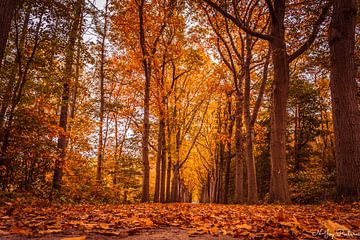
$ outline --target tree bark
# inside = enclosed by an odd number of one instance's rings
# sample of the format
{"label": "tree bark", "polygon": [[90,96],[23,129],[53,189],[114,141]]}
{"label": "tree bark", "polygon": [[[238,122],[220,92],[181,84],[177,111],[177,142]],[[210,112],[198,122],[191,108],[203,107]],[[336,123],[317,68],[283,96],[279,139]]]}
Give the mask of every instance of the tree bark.
{"label": "tree bark", "polygon": [[142,50],[143,58],[143,65],[145,77],[144,98],[144,111],[143,122],[142,145],[142,151],[143,173],[142,196],[142,202],[149,202],[149,181],[150,177],[149,154],[149,144],[150,124],[149,120],[150,102],[150,92],[151,70],[151,66],[150,55],[147,49],[146,44],[145,38],[144,19],[144,10],[145,0],[141,0],[139,7],[140,36],[140,46]]}
{"label": "tree bark", "polygon": [[167,120],[167,124],[166,122],[167,132],[167,145],[166,143],[167,151],[167,156],[168,162],[167,167],[166,186],[166,201],[167,203],[171,201],[171,171],[172,167],[171,150],[171,133],[169,123],[170,125],[168,117]]}
{"label": "tree bark", "polygon": [[272,53],[272,57],[274,69],[274,80],[272,97],[271,116],[271,140],[270,144],[271,164],[270,195],[270,202],[276,202],[289,203],[290,201],[288,186],[288,179],[286,155],[286,128],[287,124],[286,119],[287,115],[286,110],[289,86],[289,63],[286,50],[284,21],[285,11],[285,0],[276,0],[274,8],[276,19],[272,18],[271,21],[271,33],[272,39],[270,43]]}
{"label": "tree bark", "polygon": [[236,109],[235,113],[236,129],[235,135],[236,159],[235,180],[235,200],[234,198],[235,203],[243,203],[244,198],[244,191],[243,187],[244,183],[244,168],[243,163],[242,134],[242,97],[240,93],[237,93],[236,100]]}
{"label": "tree bark", "polygon": [[107,2],[110,0],[106,0],[105,4],[104,21],[104,26],[101,35],[102,35],[101,44],[100,68],[100,98],[99,121],[99,137],[98,142],[97,161],[97,172],[96,179],[98,183],[101,183],[102,179],[103,154],[104,150],[103,149],[104,145],[103,136],[103,129],[105,100],[105,92],[104,88],[105,76],[105,68],[104,70],[106,58],[105,57],[105,43],[107,35],[108,27],[108,7],[109,3]]}
{"label": "tree bark", "polygon": [[252,38],[248,33],[246,36],[246,57],[244,66],[245,74],[245,90],[244,95],[245,99],[244,103],[245,107],[244,111],[245,115],[246,131],[246,151],[245,149],[246,154],[247,176],[248,203],[252,204],[258,202],[257,183],[256,168],[255,164],[255,160],[253,154],[253,148],[254,126],[254,121],[251,121],[250,100],[251,88],[250,90],[251,84],[250,67],[252,56]]}
{"label": "tree bark", "polygon": [[352,200],[359,200],[360,196],[360,180],[359,176],[360,168],[360,112],[358,104],[355,61],[355,32],[357,9],[357,0],[335,0],[333,14],[330,26],[329,38],[331,67],[331,90],[333,113],[333,118],[335,137],[335,150],[337,173],[337,196],[339,199]]}
{"label": "tree bark", "polygon": [[[227,143],[227,150],[225,167],[225,171],[224,188],[223,203],[226,204],[228,203],[229,188],[230,180],[231,165],[232,155],[232,144],[231,140],[233,132],[234,120],[232,116],[232,110],[231,112],[232,106],[232,104],[230,99],[229,99],[228,106],[228,115],[230,119],[227,121],[229,121],[228,134],[229,141]],[[232,96],[228,97],[230,98]]]}
{"label": "tree bark", "polygon": [[80,23],[82,8],[84,0],[77,0],[75,7],[75,15],[69,35],[69,41],[67,47],[65,59],[65,66],[63,78],[63,90],[61,104],[59,126],[62,130],[58,138],[58,147],[60,154],[58,158],[56,159],[55,164],[53,179],[53,189],[60,191],[61,187],[64,163],[66,155],[67,141],[67,135],[66,137],[69,104],[70,90],[70,86],[72,74],[72,70],[74,59],[74,53],[76,40],[78,35],[78,31]]}
{"label": "tree bark", "polygon": [[165,198],[166,180],[166,172],[167,168],[166,163],[166,137],[165,124],[165,120],[163,116],[160,124],[161,128],[161,140],[162,144],[161,155],[161,173],[160,192],[160,202],[163,203],[165,202]]}
{"label": "tree bark", "polygon": [[299,149],[300,143],[300,138],[299,134],[300,128],[300,108],[299,103],[296,103],[295,110],[295,120],[294,139],[294,168],[295,172],[301,171],[300,170],[300,147]]}
{"label": "tree bark", "polygon": [[156,170],[155,187],[154,198],[154,202],[159,202],[160,200],[160,192],[163,188],[161,186],[162,181],[161,181],[164,175],[162,169],[166,170],[166,168],[163,168],[163,161],[164,157],[163,156],[164,152],[164,148],[163,135],[165,135],[165,124],[163,118],[163,114],[161,110],[160,112],[159,128],[158,137],[158,148],[157,153]]}

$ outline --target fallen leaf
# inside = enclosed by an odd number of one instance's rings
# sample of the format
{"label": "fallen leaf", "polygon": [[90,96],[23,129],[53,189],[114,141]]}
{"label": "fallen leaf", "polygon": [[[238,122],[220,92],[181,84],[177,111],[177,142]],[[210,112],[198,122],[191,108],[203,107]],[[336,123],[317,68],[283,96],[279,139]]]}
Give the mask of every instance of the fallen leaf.
{"label": "fallen leaf", "polygon": [[334,234],[337,230],[348,230],[350,229],[343,225],[341,225],[333,221],[329,220],[326,221],[321,224],[326,228],[324,229],[327,229],[330,233]]}
{"label": "fallen leaf", "polygon": [[244,229],[251,230],[252,228],[253,227],[247,224],[242,224],[240,225],[236,225],[236,228],[239,229]]}
{"label": "fallen leaf", "polygon": [[15,226],[16,227],[11,228],[10,233],[15,234],[25,235],[28,236],[32,234],[32,231],[30,229],[26,228],[19,227]]}
{"label": "fallen leaf", "polygon": [[[104,223],[100,223],[99,226],[99,228],[106,230],[109,230],[110,228],[109,224]],[[91,225],[90,226],[91,228]]]}
{"label": "fallen leaf", "polygon": [[8,235],[11,233],[6,231],[0,230],[0,231],[0,236],[3,235]]}
{"label": "fallen leaf", "polygon": [[85,236],[81,236],[79,237],[75,237],[65,238],[60,239],[62,240],[86,240],[87,237]]}
{"label": "fallen leaf", "polygon": [[62,232],[62,230],[60,229],[49,229],[45,230],[41,230],[40,229],[39,234],[49,234]]}
{"label": "fallen leaf", "polygon": [[150,219],[146,219],[145,224],[147,227],[151,227],[154,226],[154,222]]}

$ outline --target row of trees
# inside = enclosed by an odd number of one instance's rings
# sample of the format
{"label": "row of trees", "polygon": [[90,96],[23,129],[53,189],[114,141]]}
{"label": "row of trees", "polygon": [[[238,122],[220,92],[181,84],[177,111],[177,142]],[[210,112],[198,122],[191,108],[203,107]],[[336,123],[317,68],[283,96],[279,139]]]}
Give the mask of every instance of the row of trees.
{"label": "row of trees", "polygon": [[[359,109],[356,76],[356,1],[313,2],[306,4],[283,0],[267,1],[184,1],[106,0],[102,11],[92,1],[72,0],[65,2],[28,0],[24,1],[1,1],[1,79],[2,83],[1,114],[1,188],[11,192],[23,189],[53,195],[61,192],[73,199],[97,198],[102,200],[117,199],[121,195],[124,202],[141,198],[142,202],[163,202],[192,201],[195,197],[204,202],[225,203],[255,203],[262,199],[277,202],[289,203],[293,199],[306,199],[303,193],[312,190],[309,199],[330,189],[334,180],[336,163],[337,194],[338,198],[359,199],[360,184],[356,174],[360,169]],[[328,71],[330,76],[332,115],[330,103]]]}
{"label": "row of trees", "polygon": [[[252,42],[255,37],[268,42],[271,50],[271,56],[273,67],[273,76],[271,112],[270,147],[271,165],[270,188],[270,201],[290,203],[286,154],[287,105],[288,101],[290,77],[290,63],[300,57],[314,42],[331,6],[330,2],[323,5],[314,1],[315,7],[322,9],[311,28],[307,37],[301,36],[306,39],[297,49],[286,42],[286,33],[289,40],[293,36],[287,31],[286,13],[296,10],[290,8],[286,1],[266,1],[262,3],[258,1],[250,1],[242,3],[241,1],[222,2],[221,5],[211,0],[203,0],[213,9],[225,18],[222,22],[232,21],[245,35],[245,40],[241,40],[246,57],[240,55],[231,36],[231,31],[227,30],[234,56],[240,56],[245,79],[244,106],[246,133],[246,144],[248,199],[249,203],[257,201],[256,177],[254,168],[255,164],[252,158],[252,145],[251,141],[253,128],[251,124],[251,115],[249,109],[250,73],[248,64],[252,57],[249,52],[253,46]],[[357,90],[355,62],[355,32],[357,8],[356,1],[335,1],[329,31],[330,61],[332,103],[335,134],[335,156],[337,168],[337,191],[338,197],[348,197],[357,199],[359,195],[359,183],[355,173],[359,170],[359,107],[357,99]],[[298,157],[299,145],[298,131],[299,123],[296,119],[295,134],[295,158]],[[230,61],[224,60],[232,71],[237,75],[231,55]],[[218,37],[226,45],[226,41],[215,28],[211,23]],[[257,102],[261,102],[262,92],[260,88]],[[268,13],[268,18],[261,23],[261,17]],[[256,120],[257,109],[255,105],[253,116]],[[266,79],[267,69],[265,65],[263,74]],[[266,8],[266,13],[261,12],[261,8]],[[226,46],[226,51],[230,52],[230,47]],[[296,118],[299,113],[297,104]],[[269,27],[268,33],[263,34]],[[255,9],[260,6],[260,10]],[[350,132],[340,130],[345,129]],[[211,19],[208,13],[210,23]],[[260,23],[260,27],[256,25]]]}

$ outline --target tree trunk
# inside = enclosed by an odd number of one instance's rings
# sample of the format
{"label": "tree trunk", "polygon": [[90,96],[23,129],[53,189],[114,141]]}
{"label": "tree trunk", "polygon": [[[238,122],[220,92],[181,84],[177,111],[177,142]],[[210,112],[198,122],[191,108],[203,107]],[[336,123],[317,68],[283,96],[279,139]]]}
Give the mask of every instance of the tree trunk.
{"label": "tree trunk", "polygon": [[20,4],[21,0],[3,0],[1,1],[0,2],[0,68],[1,68],[7,42],[8,36],[10,29],[11,25],[11,21],[14,15],[16,7]]}
{"label": "tree trunk", "polygon": [[245,71],[245,90],[244,95],[245,99],[244,103],[245,107],[244,111],[245,115],[246,131],[246,153],[247,173],[247,177],[248,203],[252,204],[257,202],[258,200],[257,186],[256,167],[255,160],[253,154],[253,134],[254,136],[253,124],[251,120],[252,116],[251,117],[250,104],[251,84],[250,67],[252,56],[252,38],[248,33],[246,36],[246,57],[244,69]]}
{"label": "tree trunk", "polygon": [[360,180],[359,176],[360,168],[360,112],[358,104],[355,61],[355,32],[357,9],[357,0],[335,0],[333,14],[330,26],[329,40],[331,59],[331,89],[335,138],[335,150],[337,173],[337,194],[339,199],[345,198],[345,200],[359,200],[360,196]]}
{"label": "tree trunk", "polygon": [[99,137],[98,141],[97,164],[97,172],[96,179],[98,183],[101,183],[102,179],[102,175],[103,155],[103,149],[104,145],[103,136],[103,132],[104,110],[105,112],[104,105],[105,107],[104,92],[105,70],[105,68],[104,70],[106,58],[105,60],[105,43],[107,35],[108,17],[108,1],[110,0],[106,0],[105,4],[104,23],[103,32],[101,33],[102,37],[101,41],[101,45],[100,68],[100,98],[99,121]]}
{"label": "tree trunk", "polygon": [[171,202],[178,202],[179,200],[179,182],[180,178],[179,165],[177,162],[173,167],[173,175],[172,184],[171,189],[172,187],[171,196]]}
{"label": "tree trunk", "polygon": [[229,100],[228,105],[228,113],[230,120],[229,118],[228,136],[229,140],[227,143],[227,151],[225,167],[225,171],[224,188],[223,203],[226,204],[228,203],[229,188],[230,180],[231,163],[232,155],[232,144],[231,140],[233,132],[234,121],[233,121],[231,109],[232,109],[231,105],[231,100]]}
{"label": "tree trunk", "polygon": [[150,92],[151,70],[151,62],[149,58],[150,56],[147,50],[145,39],[144,20],[144,8],[145,0],[141,0],[139,7],[140,36],[140,46],[142,50],[143,58],[143,65],[145,77],[144,100],[144,111],[143,122],[142,145],[142,153],[143,173],[142,196],[142,202],[149,202],[149,183],[150,176],[149,155],[149,144],[150,124],[149,120],[150,102]]}
{"label": "tree trunk", "polygon": [[235,117],[236,125],[235,140],[236,154],[235,185],[235,203],[241,203],[243,202],[244,192],[243,186],[244,176],[243,155],[242,142],[242,97],[240,93],[237,93],[236,100],[236,106]]}
{"label": "tree trunk", "polygon": [[171,202],[171,171],[172,165],[171,156],[169,153],[168,158],[167,170],[166,183],[166,201],[167,203]]}
{"label": "tree trunk", "polygon": [[114,156],[114,168],[113,183],[115,186],[118,182],[117,180],[118,178],[119,164],[119,156],[118,151],[119,147],[118,132],[118,123],[117,114],[114,114],[114,118],[115,136]]}
{"label": "tree trunk", "polygon": [[74,52],[76,40],[78,35],[78,31],[80,23],[82,8],[84,0],[77,0],[75,8],[75,17],[69,35],[69,41],[67,47],[65,59],[65,68],[63,78],[63,90],[61,103],[60,116],[59,126],[62,130],[58,138],[58,147],[60,154],[58,158],[56,159],[53,180],[53,189],[60,190],[62,181],[63,170],[66,153],[67,141],[67,135],[66,137],[67,127],[68,114],[70,91],[70,86],[72,74],[72,70],[74,59]]}
{"label": "tree trunk", "polygon": [[156,170],[155,187],[154,198],[154,202],[159,202],[160,192],[160,179],[162,179],[161,169],[163,153],[163,136],[165,128],[164,122],[162,118],[163,118],[162,113],[160,113],[159,125],[158,138],[158,146],[157,153]]}
{"label": "tree trunk", "polygon": [[166,180],[166,172],[167,168],[166,163],[166,140],[165,123],[165,119],[162,119],[161,124],[160,122],[161,128],[161,140],[162,144],[161,155],[161,175],[160,194],[160,202],[163,203],[165,202],[165,198]]}
{"label": "tree trunk", "polygon": [[270,194],[270,201],[273,202],[289,203],[290,201],[288,186],[288,179],[286,155],[286,114],[286,108],[288,96],[289,84],[289,63],[287,58],[285,38],[284,20],[285,12],[285,1],[281,0],[275,2],[275,12],[277,19],[272,19],[271,24],[271,33],[272,39],[270,43],[272,54],[272,58],[274,69],[274,80],[272,97],[271,116],[271,138],[270,143],[271,165]]}
{"label": "tree trunk", "polygon": [[300,110],[299,103],[296,103],[295,114],[295,122],[294,141],[294,168],[295,172],[301,171],[300,170],[300,148],[299,150],[300,142],[300,138],[299,134],[300,126]]}
{"label": "tree trunk", "polygon": [[169,110],[169,106],[167,101],[166,103],[167,114],[166,117],[166,136],[167,144],[166,142],[167,158],[168,162],[167,167],[166,186],[166,201],[167,203],[171,201],[171,172],[172,166],[171,147],[171,132],[169,114],[168,116]]}
{"label": "tree trunk", "polygon": [[246,151],[247,165],[248,185],[248,202],[249,204],[253,204],[257,202],[258,200],[257,179],[256,172],[255,161],[253,153],[253,147],[254,131],[253,126],[250,126],[246,134]]}

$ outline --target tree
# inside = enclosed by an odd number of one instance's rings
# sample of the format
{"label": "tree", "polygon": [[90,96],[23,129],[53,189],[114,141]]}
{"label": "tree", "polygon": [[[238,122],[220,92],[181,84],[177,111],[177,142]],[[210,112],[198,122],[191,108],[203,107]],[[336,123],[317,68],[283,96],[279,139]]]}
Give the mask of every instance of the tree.
{"label": "tree", "polygon": [[65,60],[65,64],[63,76],[63,91],[62,95],[60,113],[59,126],[61,129],[58,139],[59,158],[56,160],[55,165],[53,179],[53,189],[60,191],[59,190],[61,189],[63,170],[66,154],[66,150],[68,142],[66,133],[67,133],[68,112],[69,108],[70,94],[70,87],[72,76],[73,71],[72,71],[74,59],[76,40],[78,37],[78,32],[80,24],[82,10],[83,8],[84,0],[77,0],[74,6],[75,10],[74,18],[71,25],[71,29],[69,33],[69,39],[67,44]]}
{"label": "tree", "polygon": [[[272,53],[272,61],[274,68],[274,77],[271,122],[271,141],[270,145],[271,157],[271,173],[270,196],[270,201],[288,203],[290,202],[288,187],[286,155],[286,143],[285,139],[286,131],[286,106],[288,97],[289,83],[289,65],[292,61],[305,52],[314,41],[318,33],[320,26],[325,19],[330,6],[328,4],[323,7],[320,16],[314,23],[311,33],[301,47],[294,51],[292,54],[288,55],[285,37],[285,22],[286,0],[266,0],[266,6],[261,7],[267,7],[270,17],[270,33],[266,34],[253,30],[247,25],[245,19],[239,18],[241,17],[239,5],[242,1],[231,1],[231,8],[229,4],[220,5],[213,1],[209,0],[202,0],[207,4],[220,13],[226,18],[230,20],[242,30],[252,36],[269,41],[270,46]],[[258,1],[252,1],[247,6],[255,5],[259,3]],[[229,13],[232,6],[233,14]]]}
{"label": "tree", "polygon": [[333,13],[330,26],[329,37],[331,68],[331,90],[333,113],[333,119],[335,135],[335,153],[337,172],[337,194],[339,199],[343,198],[348,199],[356,200],[360,199],[360,179],[358,175],[360,171],[360,111],[358,103],[356,75],[355,58],[355,33],[357,10],[357,0],[335,0]]}
{"label": "tree", "polygon": [[[6,179],[10,173],[10,160],[7,155],[8,148],[10,144],[11,133],[14,121],[16,110],[23,96],[25,85],[28,81],[28,75],[38,49],[39,48],[43,21],[44,12],[42,11],[39,17],[39,20],[36,26],[34,45],[33,46],[30,55],[27,60],[25,56],[25,43],[28,33],[31,5],[26,7],[24,21],[21,31],[21,36],[16,35],[16,44],[17,48],[15,62],[18,71],[15,71],[9,78],[6,89],[1,106],[0,119],[0,139],[2,143],[0,151],[0,166],[5,166],[7,170],[7,176],[3,184],[3,188],[7,186]],[[17,22],[16,24],[16,30],[19,31]]]}
{"label": "tree", "polygon": [[99,121],[99,130],[98,149],[97,158],[98,162],[97,169],[97,174],[96,178],[99,183],[101,182],[102,178],[102,173],[103,157],[104,153],[103,148],[104,143],[103,142],[103,127],[105,107],[105,93],[104,89],[105,77],[105,65],[106,61],[105,56],[106,52],[105,51],[105,47],[108,29],[108,12],[109,0],[106,0],[105,4],[104,17],[104,23],[103,28],[101,34],[101,44],[100,49],[101,47],[100,60],[100,98]]}

